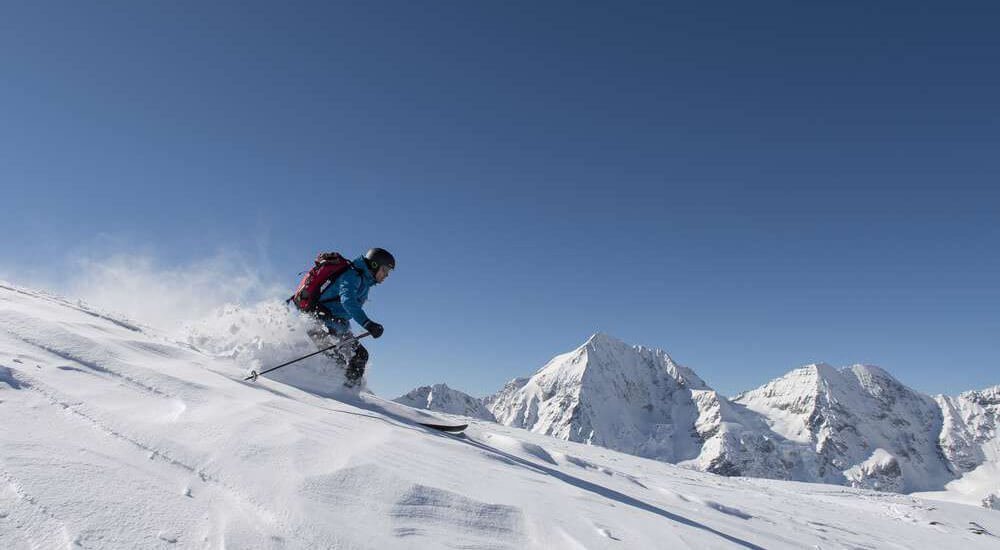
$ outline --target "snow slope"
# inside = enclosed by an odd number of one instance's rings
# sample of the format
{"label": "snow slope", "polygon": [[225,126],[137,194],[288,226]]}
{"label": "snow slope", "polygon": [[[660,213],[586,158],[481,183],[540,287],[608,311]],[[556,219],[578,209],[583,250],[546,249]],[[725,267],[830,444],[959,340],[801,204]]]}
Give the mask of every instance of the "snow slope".
{"label": "snow slope", "polygon": [[[226,357],[172,341],[152,331],[43,294],[0,286],[0,533],[0,548],[803,548],[877,547],[882,548],[995,548],[1000,542],[1000,514],[985,509],[836,486],[723,477],[475,420],[464,437],[448,436],[274,380],[243,383],[250,350]],[[260,339],[256,346],[268,355],[275,347]]]}

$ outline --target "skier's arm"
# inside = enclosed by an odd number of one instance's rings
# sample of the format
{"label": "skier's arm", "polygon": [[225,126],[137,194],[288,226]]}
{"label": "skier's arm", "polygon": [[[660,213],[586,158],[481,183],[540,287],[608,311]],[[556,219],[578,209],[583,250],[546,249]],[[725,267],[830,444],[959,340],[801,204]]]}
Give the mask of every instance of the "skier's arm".
{"label": "skier's arm", "polygon": [[358,298],[358,290],[361,283],[359,276],[352,271],[348,271],[341,276],[337,282],[341,305],[343,308],[358,324],[363,326],[369,319],[362,306]]}

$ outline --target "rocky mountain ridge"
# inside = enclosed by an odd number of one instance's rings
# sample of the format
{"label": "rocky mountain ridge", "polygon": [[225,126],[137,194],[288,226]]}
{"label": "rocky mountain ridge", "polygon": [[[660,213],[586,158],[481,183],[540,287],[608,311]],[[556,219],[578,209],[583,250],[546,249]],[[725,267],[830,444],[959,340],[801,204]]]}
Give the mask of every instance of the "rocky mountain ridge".
{"label": "rocky mountain ridge", "polygon": [[500,423],[574,442],[586,443],[728,476],[745,476],[838,484],[894,492],[937,491],[964,474],[1000,462],[1000,386],[953,396],[929,396],[908,388],[883,369],[869,364],[838,368],[822,363],[800,367],[755,389],[728,398],[715,391],[693,371],[676,363],[665,351],[627,344],[606,334],[595,334],[576,350],[556,356],[530,377],[515,378],[493,395],[478,399],[451,389],[401,403],[465,415],[446,403],[463,403],[462,408],[475,411],[480,404]]}

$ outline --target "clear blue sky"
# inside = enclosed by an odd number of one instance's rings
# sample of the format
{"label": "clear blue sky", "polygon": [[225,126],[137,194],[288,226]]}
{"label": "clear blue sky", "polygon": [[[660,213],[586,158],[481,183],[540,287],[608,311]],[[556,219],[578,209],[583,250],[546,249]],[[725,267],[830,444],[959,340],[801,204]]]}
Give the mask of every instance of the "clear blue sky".
{"label": "clear blue sky", "polygon": [[385,336],[371,346],[380,363],[371,385],[387,395],[437,380],[482,395],[603,330],[631,343],[664,348],[726,395],[753,387],[809,361],[877,363],[917,390],[951,393],[1000,383],[1000,38],[996,3],[841,2],[820,6],[799,2],[623,3],[485,2],[249,2],[8,2],[0,11],[0,253],[5,264],[24,271],[59,273],[73,255],[104,236],[156,250],[163,266],[183,265],[228,249],[252,258],[269,279],[291,285],[318,249],[362,252],[373,244],[393,250],[400,266],[386,284],[373,290],[369,313],[386,326]]}

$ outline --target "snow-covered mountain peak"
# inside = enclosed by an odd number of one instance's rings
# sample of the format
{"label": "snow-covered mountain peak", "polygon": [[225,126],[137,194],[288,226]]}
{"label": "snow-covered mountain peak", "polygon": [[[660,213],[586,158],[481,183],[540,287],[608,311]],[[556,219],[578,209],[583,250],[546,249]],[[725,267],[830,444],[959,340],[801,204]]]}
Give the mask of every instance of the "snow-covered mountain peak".
{"label": "snow-covered mountain peak", "polygon": [[[810,477],[834,483],[847,482],[857,486],[898,490],[919,490],[943,484],[952,474],[941,459],[935,435],[941,431],[942,417],[940,409],[932,399],[909,388],[880,368],[869,365],[858,365],[837,369],[825,364],[813,364],[795,370],[754,390],[739,395],[734,401],[765,417],[771,429],[784,438],[813,447],[817,455]],[[882,450],[878,457],[871,455],[876,448]],[[893,456],[895,461],[886,460],[886,454]]]}
{"label": "snow-covered mountain peak", "polygon": [[961,396],[984,405],[989,405],[1000,406],[1000,385],[990,387],[980,390],[974,390],[962,393]]}
{"label": "snow-covered mountain peak", "polygon": [[699,412],[692,400],[691,390],[710,390],[701,379],[690,370],[678,365],[662,350],[629,345],[609,335],[597,332],[575,350],[555,357],[529,379],[513,381],[487,402],[499,422],[566,439],[596,444],[640,455],[674,460],[690,458],[697,445],[694,424]]}
{"label": "snow-covered mountain peak", "polygon": [[860,377],[861,373],[871,376],[875,376],[884,377],[895,380],[893,376],[885,370],[876,365],[859,363],[841,370],[850,370]]}
{"label": "snow-covered mountain peak", "polygon": [[625,348],[630,346],[621,340],[603,332],[597,332],[590,336],[583,345],[585,347],[589,346],[596,349],[602,347],[610,347]]}
{"label": "snow-covered mountain peak", "polygon": [[768,400],[776,408],[798,414],[811,412],[819,401],[828,397],[834,388],[842,384],[842,376],[837,369],[825,363],[814,363],[797,368],[755,389],[738,394],[733,400],[747,404],[763,399]]}
{"label": "snow-covered mountain peak", "polygon": [[582,346],[570,354],[571,359],[568,364],[564,361],[556,361],[566,356],[558,356],[545,367],[549,369],[581,368],[581,380],[585,379],[603,382],[608,376],[633,377],[649,376],[651,369],[656,377],[655,371],[663,371],[682,386],[694,389],[709,389],[706,383],[691,370],[676,363],[669,354],[661,349],[629,344],[605,333],[595,333]]}
{"label": "snow-covered mountain peak", "polygon": [[939,446],[955,473],[963,474],[963,478],[950,484],[949,488],[967,497],[979,500],[984,507],[1000,509],[1000,430],[1000,385],[980,390],[968,391],[954,397],[939,395],[935,399],[943,415],[943,426],[939,438]]}
{"label": "snow-covered mountain peak", "polygon": [[836,375],[838,369],[825,362],[820,362],[816,363],[812,363],[799,368],[810,371],[818,376],[827,376]]}
{"label": "snow-covered mountain peak", "polygon": [[824,362],[820,362],[807,365],[791,371],[788,375],[801,371],[799,374],[800,379],[810,381],[810,386],[815,388],[819,391],[838,385],[842,379],[842,370]]}
{"label": "snow-covered mountain peak", "polygon": [[815,407],[848,402],[861,393],[877,399],[893,399],[897,395],[912,391],[879,366],[859,364],[839,369],[821,361],[794,369],[758,388],[740,394],[735,399],[742,402],[764,399],[768,399],[774,407],[797,413],[811,412]]}
{"label": "snow-covered mountain peak", "polygon": [[556,356],[535,373],[529,380],[534,384],[549,387],[559,386],[568,387],[606,384],[613,379],[622,383],[626,380],[646,379],[650,376],[659,376],[665,373],[678,382],[701,387],[705,383],[688,369],[676,365],[667,353],[661,350],[631,345],[604,333],[595,333],[576,349]]}
{"label": "snow-covered mountain peak", "polygon": [[858,364],[844,370],[845,374],[850,373],[854,377],[862,391],[880,402],[885,406],[891,406],[899,396],[917,396],[916,392],[905,385],[886,371],[876,366]]}
{"label": "snow-covered mountain peak", "polygon": [[489,420],[495,419],[485,406],[482,400],[471,396],[461,391],[450,388],[444,382],[430,386],[424,386],[417,388],[406,394],[393,400],[411,407],[428,410]]}

